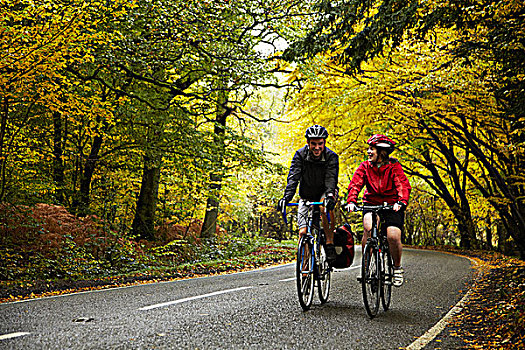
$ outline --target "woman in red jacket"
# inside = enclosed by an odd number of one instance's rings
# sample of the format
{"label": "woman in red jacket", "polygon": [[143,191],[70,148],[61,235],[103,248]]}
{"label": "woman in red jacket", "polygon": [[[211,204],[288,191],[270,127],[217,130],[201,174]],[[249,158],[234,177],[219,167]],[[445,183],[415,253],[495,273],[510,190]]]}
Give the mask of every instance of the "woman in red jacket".
{"label": "woman in red jacket", "polygon": [[[367,152],[369,160],[360,164],[353,176],[348,188],[349,192],[347,200],[347,207],[349,211],[354,211],[358,195],[364,186],[363,203],[370,205],[380,205],[386,202],[394,205],[393,210],[385,211],[382,215],[383,219],[387,226],[387,236],[394,263],[394,279],[393,284],[398,287],[402,285],[404,280],[404,271],[401,265],[402,246],[401,239],[401,234],[404,224],[404,215],[405,209],[408,204],[411,187],[407,178],[399,162],[394,158],[390,158],[390,153],[394,150],[395,142],[382,134],[374,134],[367,142],[369,146]],[[362,242],[363,248],[368,238],[372,225],[372,213],[364,211],[363,220],[364,233]]]}

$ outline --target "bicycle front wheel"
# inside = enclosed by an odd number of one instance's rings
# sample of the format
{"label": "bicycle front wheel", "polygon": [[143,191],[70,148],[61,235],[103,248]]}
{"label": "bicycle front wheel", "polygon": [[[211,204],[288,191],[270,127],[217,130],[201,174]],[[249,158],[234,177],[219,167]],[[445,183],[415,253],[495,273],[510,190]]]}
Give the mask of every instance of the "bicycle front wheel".
{"label": "bicycle front wheel", "polygon": [[379,272],[380,274],[379,260],[379,252],[375,249],[375,245],[368,242],[366,243],[362,257],[361,276],[362,291],[365,308],[370,318],[376,317],[379,308],[380,290],[380,279]]}
{"label": "bicycle front wheel", "polygon": [[296,279],[299,302],[304,311],[308,310],[311,306],[313,300],[314,288],[314,278],[312,262],[311,246],[307,237],[304,234],[299,241],[297,254],[296,269]]}
{"label": "bicycle front wheel", "polygon": [[388,247],[381,252],[382,258],[381,260],[383,268],[382,271],[382,293],[381,297],[383,309],[386,311],[389,309],[391,301],[391,297],[393,281],[393,261]]}
{"label": "bicycle front wheel", "polygon": [[318,282],[318,293],[321,303],[326,303],[328,299],[330,290],[331,278],[331,269],[327,261],[326,254],[324,247],[321,243],[319,246],[320,251],[318,265],[318,274],[317,278]]}

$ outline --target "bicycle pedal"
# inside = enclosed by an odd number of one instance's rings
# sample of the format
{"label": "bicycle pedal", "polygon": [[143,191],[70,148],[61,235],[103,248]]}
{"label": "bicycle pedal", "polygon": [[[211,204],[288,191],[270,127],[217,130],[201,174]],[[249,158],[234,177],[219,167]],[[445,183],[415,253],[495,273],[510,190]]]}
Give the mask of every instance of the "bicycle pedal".
{"label": "bicycle pedal", "polygon": [[360,276],[358,276],[357,279],[358,282],[362,282],[362,277]]}

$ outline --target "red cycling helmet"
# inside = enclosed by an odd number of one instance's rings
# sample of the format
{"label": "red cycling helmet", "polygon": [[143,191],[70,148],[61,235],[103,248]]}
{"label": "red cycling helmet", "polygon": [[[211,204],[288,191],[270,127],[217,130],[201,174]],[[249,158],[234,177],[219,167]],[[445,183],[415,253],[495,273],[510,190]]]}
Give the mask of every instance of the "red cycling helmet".
{"label": "red cycling helmet", "polygon": [[371,146],[373,146],[384,149],[391,153],[394,149],[396,142],[392,140],[386,136],[381,134],[374,134],[368,139],[367,144]]}

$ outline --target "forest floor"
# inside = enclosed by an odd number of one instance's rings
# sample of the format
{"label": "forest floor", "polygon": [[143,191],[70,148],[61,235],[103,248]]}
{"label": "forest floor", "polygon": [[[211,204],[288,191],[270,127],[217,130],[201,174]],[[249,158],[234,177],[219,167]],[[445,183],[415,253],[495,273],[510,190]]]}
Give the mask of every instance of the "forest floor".
{"label": "forest floor", "polygon": [[[492,252],[480,251],[467,251],[450,248],[425,247],[428,249],[440,250],[468,257],[475,261],[476,277],[467,300],[460,312],[456,314],[444,330],[424,349],[446,349],[450,348],[479,349],[525,349],[525,261]],[[0,291],[0,303],[91,290],[196,277],[237,272],[292,262],[294,258],[294,250],[291,246],[286,255],[280,254],[279,259],[272,259],[272,254],[267,254],[264,248],[254,254],[262,258],[254,259],[253,257],[237,258],[231,261],[217,261],[188,266],[174,270],[151,274],[144,273],[94,280],[35,282],[15,289]]]}

